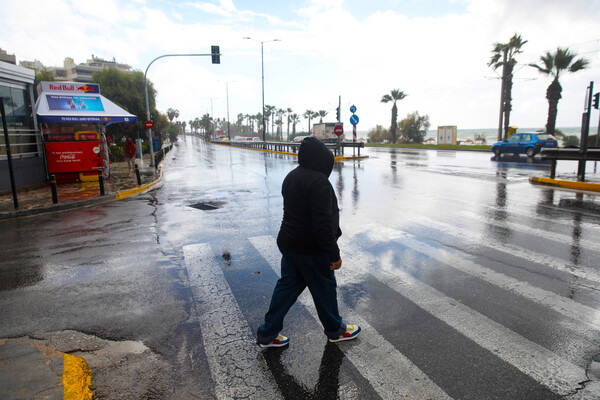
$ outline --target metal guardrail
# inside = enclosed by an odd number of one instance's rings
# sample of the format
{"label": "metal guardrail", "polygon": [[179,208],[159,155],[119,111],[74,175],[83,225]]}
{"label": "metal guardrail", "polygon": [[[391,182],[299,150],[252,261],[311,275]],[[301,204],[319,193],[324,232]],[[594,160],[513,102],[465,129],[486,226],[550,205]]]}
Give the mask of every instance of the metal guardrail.
{"label": "metal guardrail", "polygon": [[[246,141],[216,141],[212,140],[211,143],[241,147],[266,150],[276,152],[297,153],[301,143],[299,142],[280,142]],[[344,155],[344,148],[358,148],[358,154],[360,157],[360,149],[364,147],[364,143],[336,142],[338,143],[324,143],[334,154],[336,156]]]}
{"label": "metal guardrail", "polygon": [[578,148],[569,148],[555,149],[546,148],[541,150],[540,155],[543,160],[551,160],[551,167],[550,178],[554,179],[556,175],[557,160],[573,160],[585,163],[587,161],[600,161],[600,148],[587,148],[586,152]]}
{"label": "metal guardrail", "polygon": [[171,145],[163,147],[161,150],[154,154],[154,161],[155,159],[154,165],[155,169],[158,169],[158,166],[163,159],[166,154],[171,150],[173,145],[171,143]]}

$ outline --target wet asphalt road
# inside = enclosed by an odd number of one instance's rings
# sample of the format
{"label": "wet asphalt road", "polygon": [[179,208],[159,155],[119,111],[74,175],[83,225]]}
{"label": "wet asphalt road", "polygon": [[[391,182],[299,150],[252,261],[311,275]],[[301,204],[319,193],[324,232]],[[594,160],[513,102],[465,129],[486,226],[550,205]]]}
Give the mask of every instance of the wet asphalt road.
{"label": "wet asphalt road", "polygon": [[[274,242],[282,216],[281,181],[296,164],[296,157],[210,145],[190,136],[181,139],[167,161],[161,187],[149,193],[100,207],[0,222],[2,237],[0,280],[0,337],[34,337],[89,360],[97,398],[329,398],[578,399],[600,399],[598,363],[600,351],[600,197],[529,184],[528,176],[548,176],[549,165],[534,159],[504,157],[495,161],[489,153],[444,151],[365,149],[368,160],[337,162],[330,178],[338,196],[341,212],[343,265],[338,276],[340,307],[344,320],[364,327],[359,340],[328,346],[309,297],[302,296],[287,316],[283,334],[292,337],[290,347],[262,353],[254,344],[254,334],[267,308],[278,273],[278,253]],[[559,163],[558,176],[567,179],[575,174],[576,165]],[[120,352],[100,353],[99,347],[121,344],[128,343]]]}

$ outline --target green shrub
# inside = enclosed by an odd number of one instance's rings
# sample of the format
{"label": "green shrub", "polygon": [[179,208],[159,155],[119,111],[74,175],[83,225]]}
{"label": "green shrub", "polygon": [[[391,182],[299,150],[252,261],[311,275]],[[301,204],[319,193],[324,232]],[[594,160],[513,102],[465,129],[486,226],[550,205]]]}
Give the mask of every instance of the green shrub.
{"label": "green shrub", "polygon": [[118,162],[125,161],[124,151],[123,146],[122,144],[117,144],[113,146],[110,146],[109,158],[111,162]]}

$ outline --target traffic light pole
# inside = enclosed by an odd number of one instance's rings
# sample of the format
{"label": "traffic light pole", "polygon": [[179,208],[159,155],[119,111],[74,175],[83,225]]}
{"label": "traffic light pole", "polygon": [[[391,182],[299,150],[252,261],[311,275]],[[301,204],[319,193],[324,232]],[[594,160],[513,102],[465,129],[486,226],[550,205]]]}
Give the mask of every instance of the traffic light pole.
{"label": "traffic light pole", "polygon": [[579,160],[578,165],[578,181],[585,181],[586,158],[587,148],[587,141],[589,132],[589,128],[592,105],[593,80],[587,88],[585,110],[582,116],[582,123],[580,144],[579,153],[583,155],[583,159]]}
{"label": "traffic light pole", "polygon": [[[201,56],[212,56],[212,64],[220,64],[220,57],[219,46],[211,46],[211,53],[207,54],[168,54],[157,57],[150,62],[147,67],[144,74],[145,100],[146,105],[146,109],[147,121],[151,121],[149,101],[147,79],[147,74],[148,70],[153,63],[159,59],[167,57],[177,57],[184,56],[188,57]],[[148,127],[148,135],[150,155],[150,166],[155,167],[152,134],[152,129]]]}

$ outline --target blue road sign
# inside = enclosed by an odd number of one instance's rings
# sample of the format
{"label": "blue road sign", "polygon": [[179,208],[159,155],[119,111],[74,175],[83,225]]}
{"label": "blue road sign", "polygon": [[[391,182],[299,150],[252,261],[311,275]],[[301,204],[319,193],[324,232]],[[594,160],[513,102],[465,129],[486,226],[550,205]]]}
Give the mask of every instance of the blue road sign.
{"label": "blue road sign", "polygon": [[355,113],[357,109],[355,105],[352,105],[350,108],[350,112]]}
{"label": "blue road sign", "polygon": [[359,122],[359,117],[356,115],[352,115],[350,118],[350,123],[353,125],[357,125]]}

